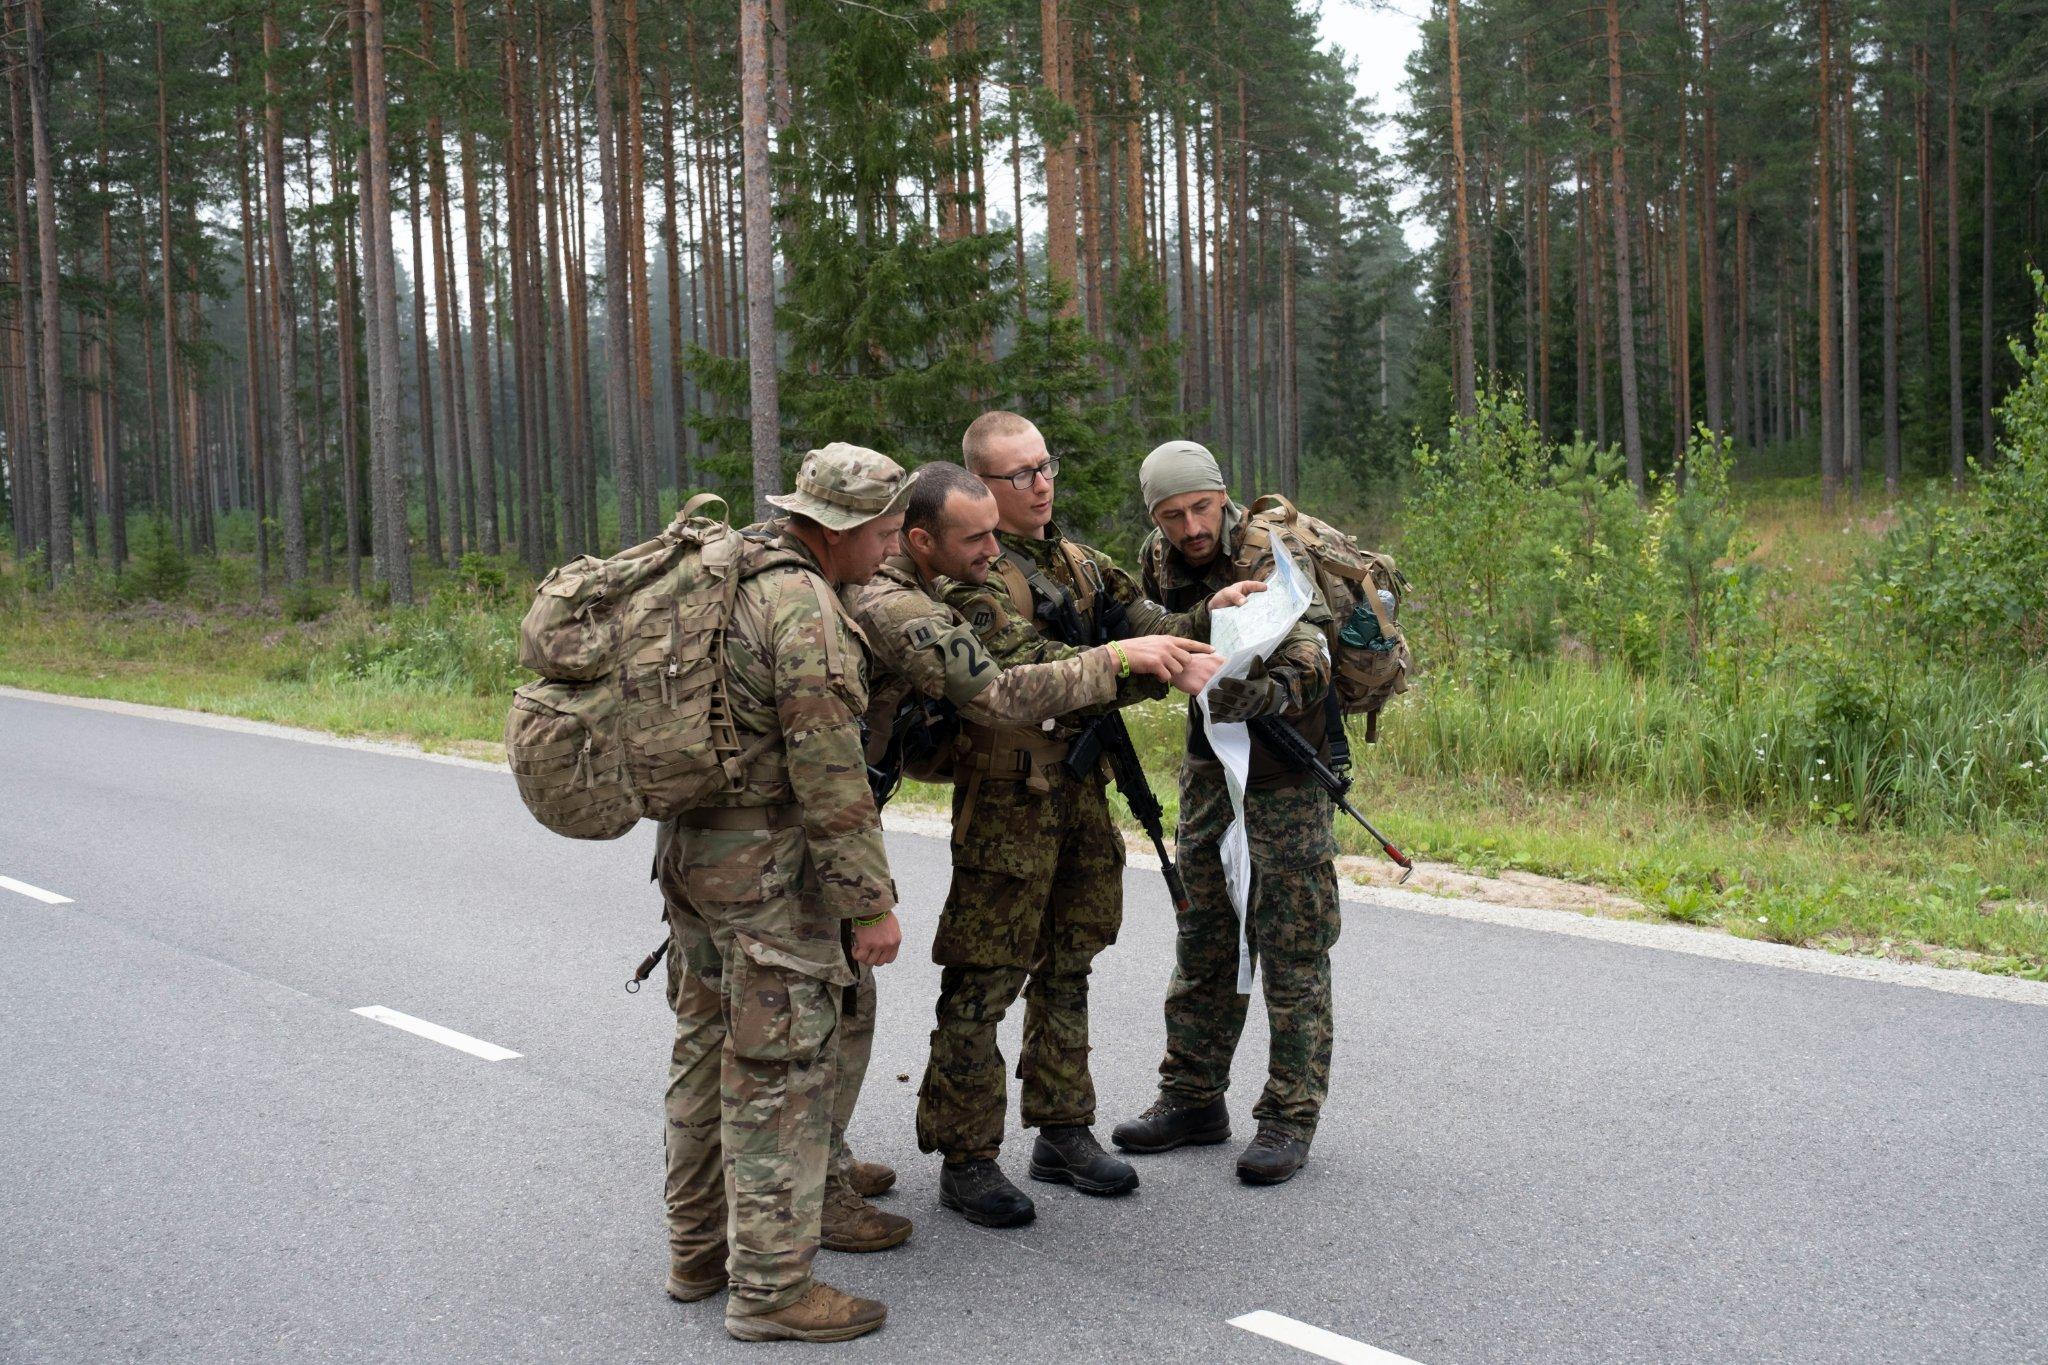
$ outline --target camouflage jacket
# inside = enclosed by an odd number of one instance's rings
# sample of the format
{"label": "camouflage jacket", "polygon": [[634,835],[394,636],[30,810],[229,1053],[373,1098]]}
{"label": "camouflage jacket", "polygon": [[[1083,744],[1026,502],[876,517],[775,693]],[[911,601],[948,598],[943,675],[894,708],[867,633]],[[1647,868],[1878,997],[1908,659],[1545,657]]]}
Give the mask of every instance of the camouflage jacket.
{"label": "camouflage jacket", "polygon": [[[947,582],[944,600],[965,619],[998,664],[1006,669],[1071,657],[1077,650],[1049,635],[1049,627],[1035,617],[1025,569],[1010,558],[1015,556],[1073,598],[1088,617],[1120,605],[1127,611],[1131,634],[1175,634],[1194,638],[1196,629],[1191,616],[1174,614],[1141,595],[1134,581],[1105,554],[1061,536],[1056,526],[1049,526],[1043,539],[998,533],[1008,564],[1000,563],[987,584],[978,586]],[[1154,678],[1135,676],[1119,681],[1111,707],[1164,696],[1167,686]],[[1070,739],[1078,728],[1069,722],[1051,726],[1054,736]],[[1105,709],[1093,706],[1077,714],[1085,715]],[[1023,584],[1024,601],[1017,600],[1018,585]]]}
{"label": "camouflage jacket", "polygon": [[867,584],[844,587],[842,596],[867,638],[873,663],[867,719],[871,757],[885,745],[900,703],[913,692],[929,699],[951,701],[964,719],[983,724],[1033,724],[1082,707],[1107,702],[1115,695],[1117,661],[1106,647],[1074,652],[1070,656],[1009,669],[993,659],[960,612],[941,600],[956,584],[940,576],[927,583],[907,555],[890,558]]}
{"label": "camouflage jacket", "polygon": [[[742,581],[725,641],[725,684],[742,751],[755,750],[740,790],[706,804],[732,807],[799,806],[799,823],[778,830],[687,830],[691,886],[708,876],[724,899],[766,898],[784,892],[810,891],[826,920],[798,936],[830,934],[830,943],[806,944],[843,967],[836,920],[871,916],[894,907],[896,899],[861,750],[858,718],[867,710],[866,658],[859,628],[845,612],[807,546],[785,532],[754,551],[768,564]],[[805,886],[790,885],[789,841],[804,856],[796,860]]]}
{"label": "camouflage jacket", "polygon": [[[1206,601],[1219,590],[1237,581],[1270,579],[1276,563],[1269,549],[1247,565],[1237,562],[1246,537],[1245,509],[1232,502],[1226,512],[1219,552],[1203,566],[1192,566],[1155,528],[1141,549],[1143,591],[1168,607],[1184,611],[1199,622],[1203,638],[1207,637],[1209,622]],[[1327,606],[1312,577],[1306,549],[1288,532],[1279,536],[1311,589],[1311,602],[1299,621],[1263,667],[1263,674],[1278,683],[1287,697],[1286,716],[1312,743],[1322,746],[1326,717],[1322,703],[1332,678],[1324,633],[1331,619]],[[1250,778],[1253,788],[1297,785],[1306,780],[1288,771],[1255,743]],[[1197,706],[1190,702],[1188,752],[1196,761],[1214,761]]]}

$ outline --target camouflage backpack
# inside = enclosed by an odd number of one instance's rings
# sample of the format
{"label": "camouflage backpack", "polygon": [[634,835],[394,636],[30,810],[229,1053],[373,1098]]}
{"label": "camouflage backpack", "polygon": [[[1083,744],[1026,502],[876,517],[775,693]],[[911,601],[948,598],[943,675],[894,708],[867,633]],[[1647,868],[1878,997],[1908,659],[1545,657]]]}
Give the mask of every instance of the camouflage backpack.
{"label": "camouflage backpack", "polygon": [[1268,494],[1249,504],[1246,531],[1236,561],[1246,571],[1263,556],[1275,532],[1284,529],[1306,548],[1315,581],[1327,601],[1333,623],[1325,636],[1331,653],[1333,691],[1340,714],[1368,716],[1367,741],[1376,739],[1377,715],[1391,698],[1406,690],[1411,655],[1397,622],[1399,602],[1407,583],[1390,557],[1362,548],[1352,536],[1316,518],[1299,512],[1283,495]]}
{"label": "camouflage backpack", "polygon": [[669,819],[718,791],[736,789],[753,754],[741,751],[724,690],[723,643],[739,584],[749,573],[748,538],[718,518],[696,515],[716,494],[694,496],[660,536],[606,560],[586,555],[557,568],[542,581],[520,627],[520,664],[542,676],[516,690],[506,723],[506,753],[523,801],[540,822],[561,835],[585,839],[617,839],[642,818]]}

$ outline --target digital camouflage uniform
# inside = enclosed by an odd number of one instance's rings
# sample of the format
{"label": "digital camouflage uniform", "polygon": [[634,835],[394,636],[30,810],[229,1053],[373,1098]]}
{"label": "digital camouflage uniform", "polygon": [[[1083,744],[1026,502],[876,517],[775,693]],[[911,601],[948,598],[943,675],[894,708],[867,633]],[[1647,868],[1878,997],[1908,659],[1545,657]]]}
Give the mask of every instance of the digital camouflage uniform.
{"label": "digital camouflage uniform", "polygon": [[742,583],[726,639],[725,680],[742,745],[761,744],[739,788],[672,825],[659,865],[674,942],[669,987],[678,1018],[667,1097],[667,1214],[675,1262],[709,1269],[729,1247],[728,1319],[776,1311],[804,1295],[818,1242],[832,1124],[839,1021],[844,997],[855,984],[847,921],[888,911],[896,901],[861,751],[858,719],[867,706],[862,642],[808,549],[790,534],[750,551],[758,571]]}
{"label": "digital camouflage uniform", "polygon": [[[1115,694],[1117,661],[1107,648],[1075,652],[1072,657],[1005,670],[998,667],[959,613],[932,595],[945,593],[950,579],[923,580],[910,557],[889,558],[868,584],[843,587],[842,598],[862,628],[870,649],[870,702],[866,722],[870,758],[880,757],[900,705],[911,694],[952,703],[966,719],[984,724],[1035,723],[1085,706],[1109,701]],[[832,1180],[843,1180],[851,1159],[845,1136],[871,1056],[877,1001],[872,969],[862,965],[856,1006],[842,1019],[834,1119]]]}
{"label": "digital camouflage uniform", "polygon": [[[1340,928],[1331,801],[1314,781],[1288,771],[1254,742],[1244,809],[1253,874],[1246,936],[1263,986],[1271,1041],[1267,1084],[1253,1111],[1255,1119],[1309,1141],[1328,1085],[1333,1033],[1330,951]],[[1190,702],[1188,758],[1182,770],[1176,850],[1190,905],[1178,918],[1175,970],[1165,1005],[1167,1048],[1161,1067],[1161,1094],[1188,1105],[1207,1104],[1225,1094],[1248,1003],[1236,990],[1238,959],[1237,919],[1224,879],[1218,846],[1233,817],[1224,775],[1204,732],[1199,710]],[[1144,592],[1170,607],[1190,608],[1206,635],[1206,599],[1234,581],[1269,578],[1275,565],[1270,550],[1239,566],[1246,528],[1243,508],[1229,506],[1218,555],[1196,570],[1155,530],[1141,551]],[[1286,717],[1314,744],[1323,740],[1330,669],[1320,629],[1330,618],[1319,592],[1300,622],[1270,658],[1266,671],[1288,694]],[[1304,547],[1284,533],[1281,539],[1306,578],[1310,568]]]}
{"label": "digital camouflage uniform", "polygon": [[[930,1058],[920,1091],[917,1124],[920,1149],[958,1160],[995,1157],[1001,1145],[1007,1109],[1006,1082],[996,1027],[1021,991],[1026,1008],[1019,1066],[1022,1121],[1026,1127],[1093,1126],[1095,1095],[1088,1065],[1087,989],[1093,959],[1114,941],[1120,926],[1124,847],[1105,799],[1106,763],[1077,778],[1059,762],[1077,728],[1070,716],[1044,729],[967,727],[955,771],[952,881],[935,937],[932,957],[943,968]],[[1188,622],[1142,599],[1133,580],[1104,555],[1064,539],[1050,526],[1044,540],[999,533],[1002,546],[1071,594],[1097,596],[1097,611],[1116,603],[1128,608],[1132,634],[1188,633]],[[1072,648],[1048,638],[1013,600],[999,570],[985,586],[949,583],[944,594],[1004,669],[1068,656]],[[1164,684],[1134,677],[1119,684],[1115,705],[1164,694]],[[1085,567],[1079,575],[1065,545]]]}

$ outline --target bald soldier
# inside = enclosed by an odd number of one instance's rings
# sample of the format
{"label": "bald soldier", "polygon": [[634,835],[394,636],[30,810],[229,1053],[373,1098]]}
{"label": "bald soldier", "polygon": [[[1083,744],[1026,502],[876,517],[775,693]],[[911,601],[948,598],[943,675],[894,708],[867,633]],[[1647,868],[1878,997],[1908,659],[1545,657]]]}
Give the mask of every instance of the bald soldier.
{"label": "bald soldier", "polygon": [[806,456],[793,493],[769,500],[790,514],[780,534],[747,550],[725,639],[722,680],[747,766],[743,782],[668,825],[658,867],[673,939],[670,978],[677,1025],[667,1096],[667,1214],[672,1259],[667,1292],[680,1301],[700,1300],[728,1288],[725,1328],[740,1340],[843,1341],[876,1329],[887,1315],[883,1304],[843,1293],[812,1277],[830,1149],[842,999],[862,968],[893,961],[901,940],[876,806],[867,782],[858,727],[867,703],[861,635],[840,604],[836,588],[868,579],[895,545],[908,479],[893,461],[873,451],[836,442]]}
{"label": "bald soldier", "polygon": [[[998,555],[996,501],[982,481],[955,464],[931,463],[916,470],[906,502],[901,546],[866,583],[841,589],[870,648],[868,751],[870,763],[882,759],[906,700],[941,702],[974,725],[1036,725],[1065,713],[1112,700],[1121,677],[1148,674],[1194,695],[1221,662],[1205,642],[1162,636],[1138,637],[1094,648],[1048,650],[1046,661],[1000,668],[959,613],[939,600],[952,583],[984,584]],[[873,973],[863,967],[855,1006],[842,1021],[834,1121],[834,1151],[825,1200],[822,1245],[834,1251],[875,1251],[898,1245],[911,1234],[911,1220],[881,1211],[866,1201],[892,1187],[896,1173],[882,1163],[854,1161],[844,1138],[871,1055],[877,1005]]]}

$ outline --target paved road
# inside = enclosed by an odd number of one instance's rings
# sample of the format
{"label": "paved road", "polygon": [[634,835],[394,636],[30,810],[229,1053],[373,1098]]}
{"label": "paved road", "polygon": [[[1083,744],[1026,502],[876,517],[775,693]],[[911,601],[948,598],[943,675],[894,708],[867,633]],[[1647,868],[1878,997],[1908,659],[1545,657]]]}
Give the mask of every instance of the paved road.
{"label": "paved road", "polygon": [[[0,890],[0,1360],[332,1358],[673,1360],[732,1358],[717,1301],[682,1307],[663,1296],[659,1095],[670,1025],[657,990],[629,998],[621,980],[658,936],[645,833],[603,846],[557,840],[529,821],[505,776],[484,770],[0,697],[0,875],[71,899],[59,905]],[[885,979],[883,1019],[856,1145],[904,1173],[889,1207],[918,1219],[914,1240],[886,1256],[822,1256],[828,1278],[891,1303],[886,1331],[840,1350],[866,1359],[1310,1360],[1227,1322],[1264,1309],[1427,1364],[1535,1360],[2042,1360],[2048,1352],[2048,1009],[1708,960],[1362,904],[1347,906],[1339,966],[1337,1082],[1310,1167],[1290,1186],[1252,1191],[1231,1178],[1231,1147],[1150,1158],[1135,1198],[1108,1203],[1037,1185],[1038,1223],[998,1235],[939,1211],[934,1167],[916,1152],[910,1118],[936,974],[925,951],[947,871],[942,842],[891,836],[909,943]],[[1145,1104],[1160,1048],[1171,917],[1155,877],[1131,872],[1126,930],[1095,976],[1096,1073],[1107,1120]],[[364,1005],[396,1009],[523,1054],[491,1063],[351,1013]],[[1245,1137],[1265,1040],[1253,1025],[1232,1105]]]}

